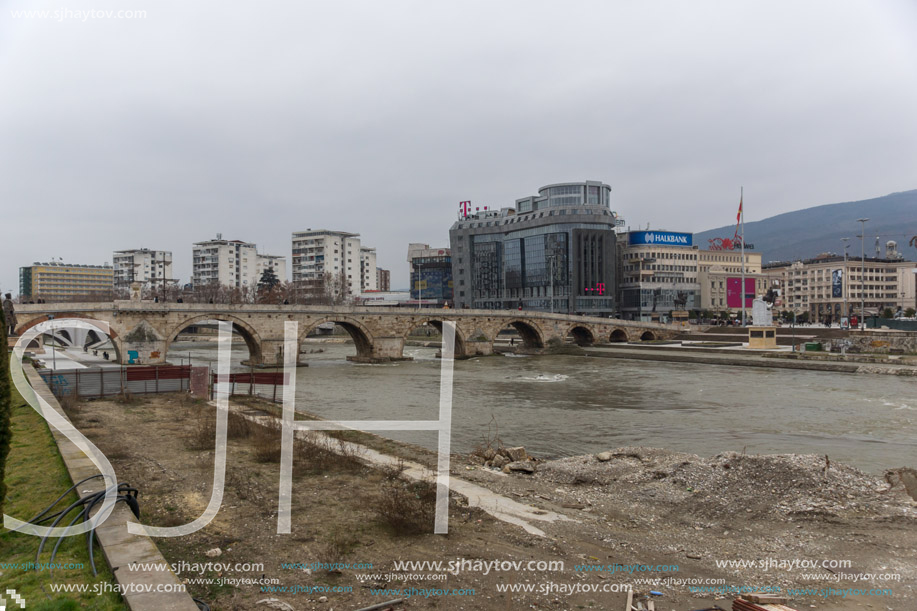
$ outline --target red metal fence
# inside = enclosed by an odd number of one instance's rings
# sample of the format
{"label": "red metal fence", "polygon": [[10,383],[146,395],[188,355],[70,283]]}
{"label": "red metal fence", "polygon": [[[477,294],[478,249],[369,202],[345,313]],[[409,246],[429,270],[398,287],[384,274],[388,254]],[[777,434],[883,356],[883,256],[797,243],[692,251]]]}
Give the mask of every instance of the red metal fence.
{"label": "red metal fence", "polygon": [[265,398],[269,398],[275,402],[282,398],[282,388],[279,392],[277,387],[282,387],[287,381],[286,375],[282,372],[247,372],[243,373],[231,373],[226,376],[220,376],[215,373],[211,374],[211,388],[210,395],[212,400],[214,396],[214,389],[218,383],[230,383],[230,395],[241,394],[255,395]]}
{"label": "red metal fence", "polygon": [[61,370],[42,369],[38,372],[57,396],[72,395],[80,397],[102,397],[126,393],[141,394],[188,391],[192,366],[159,366],[105,367],[96,367]]}

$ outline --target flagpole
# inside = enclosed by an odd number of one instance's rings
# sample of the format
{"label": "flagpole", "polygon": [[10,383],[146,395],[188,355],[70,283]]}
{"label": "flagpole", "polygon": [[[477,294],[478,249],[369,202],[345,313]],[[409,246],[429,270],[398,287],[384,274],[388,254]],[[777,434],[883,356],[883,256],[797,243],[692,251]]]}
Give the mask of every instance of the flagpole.
{"label": "flagpole", "polygon": [[741,235],[741,257],[742,261],[741,278],[741,292],[742,321],[743,327],[746,325],[746,296],[745,275],[746,271],[745,266],[744,229],[744,206],[743,204],[744,188],[740,186],[740,213]]}

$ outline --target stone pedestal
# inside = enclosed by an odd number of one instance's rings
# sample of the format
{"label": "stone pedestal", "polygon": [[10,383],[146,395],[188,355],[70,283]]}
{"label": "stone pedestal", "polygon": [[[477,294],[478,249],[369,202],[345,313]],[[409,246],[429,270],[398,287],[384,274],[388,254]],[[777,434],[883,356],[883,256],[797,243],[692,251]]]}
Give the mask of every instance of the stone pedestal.
{"label": "stone pedestal", "polygon": [[770,326],[751,326],[748,330],[749,334],[748,345],[748,349],[777,349],[776,334],[776,327]]}

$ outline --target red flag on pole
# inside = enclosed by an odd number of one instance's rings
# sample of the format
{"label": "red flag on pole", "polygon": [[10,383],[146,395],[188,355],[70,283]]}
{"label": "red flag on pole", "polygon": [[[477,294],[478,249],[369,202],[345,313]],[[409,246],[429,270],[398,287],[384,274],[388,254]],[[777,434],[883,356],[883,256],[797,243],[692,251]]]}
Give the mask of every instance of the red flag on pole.
{"label": "red flag on pole", "polygon": [[742,212],[743,204],[743,197],[740,196],[740,202],[738,211],[737,216],[737,224],[734,236],[737,240],[739,237],[739,228],[741,221],[743,210]]}

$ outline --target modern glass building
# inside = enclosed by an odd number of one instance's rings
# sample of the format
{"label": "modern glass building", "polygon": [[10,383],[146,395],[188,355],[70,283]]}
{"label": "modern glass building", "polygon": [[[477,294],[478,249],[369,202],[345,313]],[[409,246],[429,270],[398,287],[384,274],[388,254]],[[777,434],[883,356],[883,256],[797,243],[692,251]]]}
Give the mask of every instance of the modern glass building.
{"label": "modern glass building", "polygon": [[610,185],[595,181],[547,185],[541,188],[538,195],[516,200],[514,208],[471,210],[470,202],[462,202],[458,220],[450,230],[455,305],[460,308],[499,309],[525,309],[606,316],[615,313],[615,281],[616,227],[624,224],[610,208]]}
{"label": "modern glass building", "polygon": [[454,300],[451,255],[449,248],[431,248],[428,244],[416,243],[409,244],[407,260],[409,264],[411,285],[411,299],[422,301],[426,303],[432,302],[437,305],[449,304]]}

